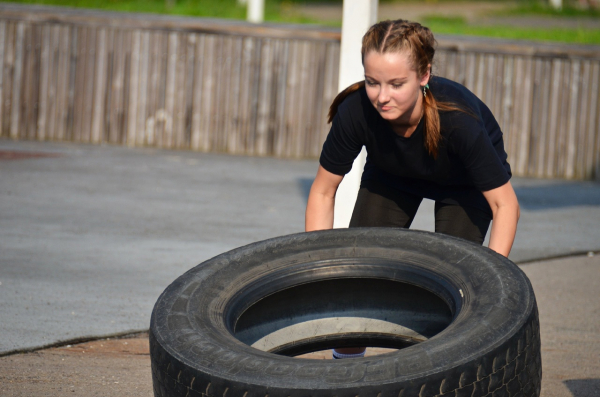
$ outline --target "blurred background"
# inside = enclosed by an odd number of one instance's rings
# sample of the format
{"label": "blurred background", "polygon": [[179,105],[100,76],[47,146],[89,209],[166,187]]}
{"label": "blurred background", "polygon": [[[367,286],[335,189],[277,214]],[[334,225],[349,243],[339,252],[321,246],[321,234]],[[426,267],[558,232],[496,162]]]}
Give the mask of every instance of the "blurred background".
{"label": "blurred background", "polygon": [[[573,43],[600,44],[600,0],[498,0],[492,1],[464,0],[460,1],[446,0],[380,0],[379,19],[391,19],[400,18],[419,21],[430,27],[434,33],[468,35],[514,39],[537,40]],[[12,3],[54,5],[129,12],[145,12],[165,14],[235,19],[246,19],[246,0],[25,0],[19,1],[11,0]],[[311,0],[265,0],[264,19],[269,22],[311,24],[330,26],[341,26],[342,0],[327,1]]]}

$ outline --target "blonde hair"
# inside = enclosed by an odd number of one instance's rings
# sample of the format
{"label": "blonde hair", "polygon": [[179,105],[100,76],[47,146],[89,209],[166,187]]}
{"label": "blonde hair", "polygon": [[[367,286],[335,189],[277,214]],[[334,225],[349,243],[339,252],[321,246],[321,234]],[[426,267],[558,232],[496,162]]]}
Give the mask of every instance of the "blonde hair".
{"label": "blonde hair", "polygon": [[[435,52],[435,40],[432,31],[418,23],[404,20],[386,20],[373,25],[363,37],[361,51],[363,62],[366,54],[372,51],[379,53],[401,52],[408,55],[411,68],[417,72],[418,76],[424,76],[432,65]],[[429,90],[424,97],[423,104],[424,111],[423,116],[424,125],[425,147],[430,155],[437,159],[439,143],[441,139],[439,111],[463,110],[453,104],[436,101],[432,94]],[[337,95],[330,107],[328,117],[328,122],[332,122],[338,107],[348,95],[364,87],[365,83],[361,81],[350,86]]]}

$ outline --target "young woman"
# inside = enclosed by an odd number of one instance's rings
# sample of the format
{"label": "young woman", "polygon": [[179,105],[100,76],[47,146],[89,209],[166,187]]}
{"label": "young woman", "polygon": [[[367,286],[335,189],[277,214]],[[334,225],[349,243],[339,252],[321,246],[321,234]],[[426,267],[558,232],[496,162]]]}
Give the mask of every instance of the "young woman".
{"label": "young woman", "polygon": [[[511,173],[504,148],[501,130],[487,106],[462,85],[431,74],[435,40],[430,30],[417,23],[398,20],[378,22],[363,37],[362,52],[365,80],[350,86],[336,97],[330,108],[329,120],[333,124],[323,147],[318,171],[310,192],[306,212],[306,231],[333,228],[334,200],[337,188],[363,146],[367,148],[367,159],[362,176],[361,185],[349,227],[409,227],[423,198],[435,200],[435,231],[482,244],[491,220],[492,224],[489,248],[507,257],[513,244],[519,214],[519,205],[510,181]],[[334,358],[362,356],[364,348],[334,350]]]}

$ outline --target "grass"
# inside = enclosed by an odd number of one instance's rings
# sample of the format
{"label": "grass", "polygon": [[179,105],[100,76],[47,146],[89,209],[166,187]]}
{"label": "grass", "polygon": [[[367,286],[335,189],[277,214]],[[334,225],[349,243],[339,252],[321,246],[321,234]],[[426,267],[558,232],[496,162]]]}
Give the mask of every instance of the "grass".
{"label": "grass", "polygon": [[[245,19],[246,13],[245,7],[238,4],[236,0],[177,0],[172,8],[167,7],[165,0],[10,0],[10,2],[29,4],[40,4],[88,8],[126,12],[138,12],[236,19]],[[548,41],[585,44],[600,44],[600,29],[566,28],[552,28],[542,27],[530,28],[506,26],[470,24],[462,18],[451,18],[439,16],[428,16],[422,22],[436,34],[469,35],[524,40]],[[292,23],[308,23],[340,26],[342,21],[321,21],[305,17],[298,10],[298,5],[304,4],[329,3],[341,4],[342,0],[332,1],[306,0],[266,0],[265,9],[265,21]],[[600,10],[583,10],[575,8],[569,0],[564,0],[565,8],[561,11],[552,10],[546,2],[542,3],[536,0],[520,0],[515,8],[508,5],[504,15],[545,15],[553,18],[586,16],[600,19]],[[379,0],[388,3],[414,2],[416,0]],[[429,2],[448,2],[456,0],[425,0]],[[467,4],[469,0],[462,0]]]}
{"label": "grass", "polygon": [[424,18],[423,24],[427,26],[436,34],[465,35],[491,37],[507,39],[560,42],[567,43],[590,44],[600,44],[600,29],[588,29],[580,28],[576,29],[558,28],[527,28],[511,26],[495,26],[470,25],[462,18],[452,18],[436,16],[429,16]]}
{"label": "grass", "polygon": [[[176,0],[174,6],[168,8],[166,0],[0,0],[0,2],[9,2],[13,3],[47,5],[95,9],[110,11],[150,13],[178,15],[232,19],[246,19],[246,7],[238,4],[236,0]],[[265,20],[270,21],[294,23],[317,23],[318,21],[307,18],[294,11],[292,5],[289,1],[273,0],[265,0]]]}

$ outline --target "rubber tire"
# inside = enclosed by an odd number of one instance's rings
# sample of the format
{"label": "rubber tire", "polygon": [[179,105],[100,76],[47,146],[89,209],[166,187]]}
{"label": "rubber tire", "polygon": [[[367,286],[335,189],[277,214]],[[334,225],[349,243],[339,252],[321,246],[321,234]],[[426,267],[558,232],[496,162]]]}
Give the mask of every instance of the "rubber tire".
{"label": "rubber tire", "polygon": [[[156,397],[176,396],[277,397],[300,396],[371,396],[375,397],[442,396],[494,396],[529,397],[540,396],[541,366],[538,312],[532,287],[523,272],[509,260],[484,247],[445,235],[392,228],[353,228],[305,233],[280,237],[248,245],[225,253],[196,266],[174,281],[158,299],[151,316],[150,345],[154,393]],[[251,305],[272,294],[300,285],[348,278],[368,280],[379,279],[410,284],[431,292],[443,300],[451,312],[451,324],[427,341],[390,353],[358,359],[336,360],[309,360],[278,355],[253,348],[234,337],[235,322]]]}

